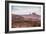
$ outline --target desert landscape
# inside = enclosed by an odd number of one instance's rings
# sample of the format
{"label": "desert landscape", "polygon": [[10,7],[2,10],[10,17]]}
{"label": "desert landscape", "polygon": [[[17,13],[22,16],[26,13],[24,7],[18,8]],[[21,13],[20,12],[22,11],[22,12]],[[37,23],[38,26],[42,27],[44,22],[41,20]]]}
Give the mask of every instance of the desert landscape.
{"label": "desert landscape", "polygon": [[32,27],[40,27],[41,25],[41,7],[39,6],[27,6],[29,5],[25,6],[27,5],[20,6],[16,6],[12,5],[11,9],[11,13],[10,14],[12,17],[12,25],[11,23],[13,29],[14,28],[19,28]]}
{"label": "desert landscape", "polygon": [[23,15],[21,15],[11,14],[12,16],[12,28],[19,28],[30,27],[40,27],[41,25],[41,16],[35,13],[31,13],[33,14]]}

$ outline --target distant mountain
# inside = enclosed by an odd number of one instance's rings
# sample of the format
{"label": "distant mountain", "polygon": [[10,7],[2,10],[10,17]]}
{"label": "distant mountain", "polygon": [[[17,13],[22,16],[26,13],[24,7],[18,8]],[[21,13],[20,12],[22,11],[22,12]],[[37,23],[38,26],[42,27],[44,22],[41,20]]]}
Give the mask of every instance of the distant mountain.
{"label": "distant mountain", "polygon": [[36,20],[41,20],[41,16],[36,14],[37,13],[31,13],[33,14],[25,15],[20,15],[25,18],[23,19],[26,20],[31,20],[31,19],[35,21]]}
{"label": "distant mountain", "polygon": [[33,14],[23,15],[19,15],[22,16],[35,16],[39,17],[41,16],[35,13],[31,13]]}
{"label": "distant mountain", "polygon": [[31,13],[33,14],[25,15],[18,15],[12,14],[13,21],[14,20],[30,20],[34,21],[41,20],[41,16],[36,14],[37,13]]}

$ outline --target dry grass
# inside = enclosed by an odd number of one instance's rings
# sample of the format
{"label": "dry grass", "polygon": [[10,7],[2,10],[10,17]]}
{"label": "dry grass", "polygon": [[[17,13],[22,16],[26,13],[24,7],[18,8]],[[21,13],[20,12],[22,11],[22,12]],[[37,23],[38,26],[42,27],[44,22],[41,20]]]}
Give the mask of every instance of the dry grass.
{"label": "dry grass", "polygon": [[12,28],[13,28],[17,27],[15,28],[27,27],[40,27],[40,23],[37,22],[39,21],[12,21]]}

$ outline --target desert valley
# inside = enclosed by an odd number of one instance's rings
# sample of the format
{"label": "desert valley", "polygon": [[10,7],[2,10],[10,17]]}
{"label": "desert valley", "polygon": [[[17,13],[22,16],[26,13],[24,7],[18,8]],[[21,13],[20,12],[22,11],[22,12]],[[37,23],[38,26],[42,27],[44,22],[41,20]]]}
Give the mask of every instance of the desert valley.
{"label": "desert valley", "polygon": [[25,15],[20,15],[12,14],[12,28],[18,28],[29,27],[40,27],[41,25],[41,16],[36,14],[37,13],[31,13],[33,14]]}

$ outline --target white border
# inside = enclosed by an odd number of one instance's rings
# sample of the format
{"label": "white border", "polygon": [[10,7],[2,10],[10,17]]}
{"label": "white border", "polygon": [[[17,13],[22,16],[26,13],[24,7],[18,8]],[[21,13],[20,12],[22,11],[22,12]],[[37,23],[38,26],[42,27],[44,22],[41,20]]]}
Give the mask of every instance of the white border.
{"label": "white border", "polygon": [[[29,4],[21,4],[13,3],[9,3],[9,31],[13,31],[24,30],[34,30],[39,29],[43,29],[43,5],[39,5]],[[17,6],[36,6],[41,7],[41,27],[35,27],[23,28],[11,28],[12,24],[11,26],[11,19],[12,21],[11,14],[11,7],[12,5]]]}

